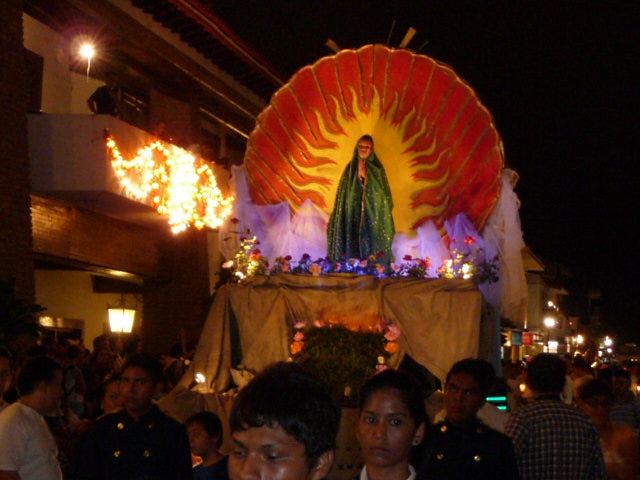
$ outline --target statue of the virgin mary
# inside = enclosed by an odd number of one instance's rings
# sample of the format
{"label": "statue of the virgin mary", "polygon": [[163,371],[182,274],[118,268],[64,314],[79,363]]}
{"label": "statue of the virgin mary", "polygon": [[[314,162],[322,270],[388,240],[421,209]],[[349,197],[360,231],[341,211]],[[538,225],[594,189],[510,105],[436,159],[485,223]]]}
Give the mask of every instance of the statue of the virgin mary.
{"label": "statue of the virgin mary", "polygon": [[334,261],[343,257],[364,259],[372,255],[384,262],[392,261],[391,248],[395,230],[392,214],[393,202],[390,189],[383,165],[375,154],[373,139],[370,135],[364,135],[358,140],[352,159],[345,169],[339,183],[333,210],[327,226],[328,244],[328,257]]}

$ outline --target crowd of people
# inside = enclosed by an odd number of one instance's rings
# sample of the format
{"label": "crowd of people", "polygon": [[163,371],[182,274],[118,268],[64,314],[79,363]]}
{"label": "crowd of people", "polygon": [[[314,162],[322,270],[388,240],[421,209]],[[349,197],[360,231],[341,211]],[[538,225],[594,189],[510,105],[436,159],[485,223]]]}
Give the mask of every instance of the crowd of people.
{"label": "crowd of people", "polygon": [[[222,453],[223,423],[215,413],[201,410],[182,423],[160,410],[156,401],[181,378],[184,358],[178,348],[156,357],[145,354],[137,337],[122,345],[118,338],[98,337],[90,354],[76,344],[54,349],[52,344],[32,349],[18,364],[9,350],[0,347],[0,479],[44,480],[135,479],[252,479],[321,480],[331,474],[342,410],[323,382],[292,362],[277,362],[261,372],[237,393],[229,418],[231,451]],[[512,393],[504,422],[482,412],[496,383],[495,369],[485,360],[466,358],[454,364],[446,376],[442,393],[442,411],[429,418],[424,387],[411,371],[387,369],[369,378],[360,391],[356,429],[363,464],[358,480],[520,479],[524,480],[637,479],[640,472],[638,437],[640,405],[631,386],[636,377],[635,365],[594,371],[579,357],[568,364],[561,355],[542,353],[521,364],[505,365],[505,383]]]}
{"label": "crowd of people", "polygon": [[[7,347],[0,347],[0,478],[62,478],[53,473],[59,470],[65,479],[80,478],[73,471],[74,457],[79,446],[85,443],[87,433],[98,425],[98,420],[107,414],[122,410],[131,395],[127,396],[127,366],[140,356],[149,359],[154,369],[151,402],[155,402],[174,387],[182,376],[194,351],[194,346],[190,346],[184,356],[178,344],[168,352],[152,357],[144,354],[140,337],[131,336],[125,341],[119,336],[101,335],[94,340],[92,352],[73,342],[59,342],[54,338],[47,338],[29,349],[20,357]],[[45,424],[54,444],[49,444],[41,426]],[[54,456],[42,457],[43,451],[56,452]],[[16,433],[25,431],[24,445]],[[5,475],[15,470],[20,476]],[[32,462],[39,466],[34,470],[29,466]],[[44,364],[39,363],[44,358],[48,361]],[[42,440],[34,443],[33,438]]]}

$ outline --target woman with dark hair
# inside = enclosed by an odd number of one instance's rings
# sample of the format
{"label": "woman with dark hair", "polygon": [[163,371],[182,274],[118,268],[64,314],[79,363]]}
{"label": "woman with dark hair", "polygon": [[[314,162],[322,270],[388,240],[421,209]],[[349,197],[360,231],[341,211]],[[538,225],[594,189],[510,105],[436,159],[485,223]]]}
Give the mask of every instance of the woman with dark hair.
{"label": "woman with dark hair", "polygon": [[576,383],[574,396],[578,406],[594,423],[599,433],[604,460],[607,480],[635,480],[640,470],[640,457],[636,435],[631,427],[612,421],[610,417],[610,409],[614,399],[613,391],[609,384],[602,379],[590,377],[584,377]]}
{"label": "woman with dark hair", "polygon": [[394,370],[388,369],[370,378],[361,389],[357,433],[365,464],[358,479],[411,480],[415,478],[415,469],[410,463],[413,452],[423,441],[428,420],[421,388],[408,374]]}
{"label": "woman with dark hair", "polygon": [[374,151],[373,137],[364,134],[357,142],[352,159],[345,169],[339,183],[333,210],[327,226],[328,240],[328,257],[332,260],[338,260],[342,257],[362,259],[374,255],[387,262],[392,259],[391,248],[395,230],[392,214],[393,203],[390,189],[384,168]]}

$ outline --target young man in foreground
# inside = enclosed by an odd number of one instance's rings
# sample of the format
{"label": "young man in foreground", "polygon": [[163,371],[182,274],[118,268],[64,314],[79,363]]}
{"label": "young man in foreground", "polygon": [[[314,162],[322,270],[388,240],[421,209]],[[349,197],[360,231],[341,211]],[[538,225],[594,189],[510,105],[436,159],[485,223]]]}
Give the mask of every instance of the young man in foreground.
{"label": "young man in foreground", "polygon": [[232,480],[267,479],[272,480],[320,480],[328,474],[333,462],[336,438],[340,420],[340,407],[335,403],[326,387],[316,378],[308,374],[298,364],[279,362],[267,368],[240,391],[231,412],[232,450],[229,460],[229,475]]}

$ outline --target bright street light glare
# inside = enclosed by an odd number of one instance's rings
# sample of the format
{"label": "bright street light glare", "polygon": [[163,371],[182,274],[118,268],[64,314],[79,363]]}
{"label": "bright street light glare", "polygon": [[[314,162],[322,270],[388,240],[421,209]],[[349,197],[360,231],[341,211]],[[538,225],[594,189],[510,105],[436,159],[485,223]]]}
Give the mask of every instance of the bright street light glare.
{"label": "bright street light glare", "polygon": [[95,50],[93,46],[93,45],[86,43],[81,46],[80,51],[80,55],[85,58],[89,60],[95,55]]}

